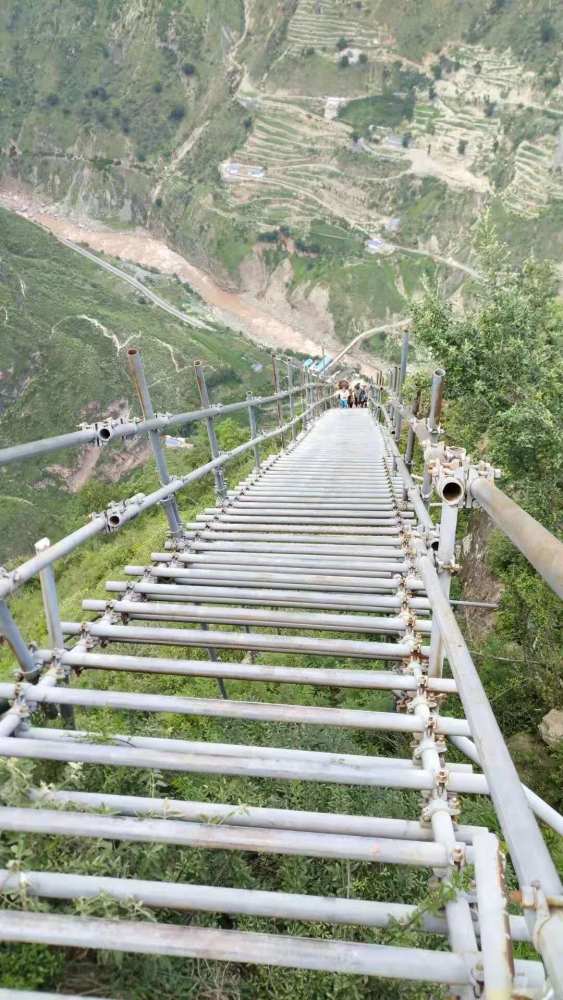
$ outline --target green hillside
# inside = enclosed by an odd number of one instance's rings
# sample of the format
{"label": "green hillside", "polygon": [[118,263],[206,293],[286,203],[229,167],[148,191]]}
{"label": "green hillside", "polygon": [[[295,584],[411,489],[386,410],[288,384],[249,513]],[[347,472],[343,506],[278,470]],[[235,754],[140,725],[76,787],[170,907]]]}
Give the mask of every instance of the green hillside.
{"label": "green hillside", "polygon": [[[241,335],[216,324],[191,291],[176,281],[146,273],[141,276],[146,285],[193,316],[193,327],[166,314],[131,287],[76,254],[36,226],[0,210],[0,446],[4,446],[76,429],[80,422],[91,423],[105,415],[140,414],[126,367],[126,343],[141,347],[156,412],[176,412],[196,407],[199,399],[193,373],[193,360],[204,361],[212,400],[218,403],[243,398],[246,391],[271,392],[271,364],[269,354]],[[0,529],[2,533],[2,560],[23,551],[48,530],[55,539],[81,507],[80,494],[67,480],[78,473],[78,481],[89,480],[86,453],[73,450],[50,454],[36,460],[0,468]],[[91,474],[99,479],[116,478],[146,459],[146,454],[130,444],[98,453],[99,460]],[[124,450],[127,462],[120,465]]]}
{"label": "green hillside", "polygon": [[[328,294],[327,315],[339,338],[346,341],[352,318],[368,325],[402,316],[434,266],[451,295],[465,279],[472,224],[490,204],[518,257],[521,221],[532,222],[537,255],[560,252],[563,187],[560,129],[563,124],[562,55],[563,9],[547,0],[532,5],[526,0],[401,0],[397,3],[315,0],[217,0],[163,0],[157,3],[54,0],[7,0],[0,15],[0,59],[6,70],[1,80],[0,168],[5,180],[23,182],[61,210],[122,228],[144,224],[224,282],[248,286],[249,265],[266,274],[266,293],[278,294],[284,254],[259,255],[259,236],[281,225],[298,249],[285,248],[302,299],[294,304],[298,311],[315,293]],[[366,297],[364,276],[356,264],[368,235],[393,243],[392,269],[367,260],[373,293]],[[314,238],[318,218],[354,234],[356,248]],[[338,303],[343,263],[356,309],[354,315]],[[404,249],[417,251],[428,266],[422,268]],[[264,286],[250,280],[250,292],[261,295]],[[238,174],[224,173],[230,163],[237,164]],[[254,168],[264,171],[260,178],[245,173]],[[387,229],[388,220],[398,220],[399,229]]]}

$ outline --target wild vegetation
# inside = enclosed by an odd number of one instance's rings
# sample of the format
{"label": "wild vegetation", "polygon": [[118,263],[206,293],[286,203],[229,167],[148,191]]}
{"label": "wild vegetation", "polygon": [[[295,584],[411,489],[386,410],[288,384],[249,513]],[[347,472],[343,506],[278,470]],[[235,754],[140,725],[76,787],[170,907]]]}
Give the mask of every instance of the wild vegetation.
{"label": "wild vegetation", "polygon": [[[464,446],[478,459],[481,455],[501,467],[503,474],[502,486],[531,514],[555,534],[561,528],[561,483],[563,440],[560,417],[563,405],[563,307],[558,296],[553,265],[529,257],[517,270],[511,265],[508,247],[501,242],[489,218],[480,225],[477,246],[482,281],[475,284],[473,304],[460,314],[454,311],[437,289],[429,290],[424,300],[414,306],[414,335],[447,370],[446,428],[451,443]],[[563,776],[563,745],[549,752],[538,739],[537,727],[544,713],[561,704],[560,611],[559,601],[512,545],[498,533],[493,533],[487,552],[488,569],[501,583],[502,598],[494,626],[477,649],[480,669],[496,713],[521,768],[538,789],[561,808],[560,790]]]}

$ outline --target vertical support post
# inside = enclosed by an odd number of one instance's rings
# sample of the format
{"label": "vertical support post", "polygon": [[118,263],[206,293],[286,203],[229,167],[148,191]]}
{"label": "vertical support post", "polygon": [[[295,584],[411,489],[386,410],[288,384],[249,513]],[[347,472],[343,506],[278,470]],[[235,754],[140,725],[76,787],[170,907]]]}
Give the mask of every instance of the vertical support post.
{"label": "vertical support post", "polygon": [[[444,369],[439,368],[434,371],[432,379],[431,398],[430,412],[427,421],[427,425],[431,435],[431,439],[432,443],[437,443],[439,436],[442,404],[443,382],[445,374]],[[422,501],[428,509],[431,495],[431,476],[427,465],[424,471],[424,475],[422,489]]]}
{"label": "vertical support post", "polygon": [[[451,583],[451,570],[455,555],[455,546],[459,507],[447,504],[444,500],[442,504],[439,540],[437,553],[438,567],[438,572],[441,588],[445,596],[449,598]],[[444,654],[443,643],[438,622],[433,620],[429,656],[428,673],[429,677],[440,677],[442,673]]]}
{"label": "vertical support post", "polygon": [[[200,360],[194,360],[194,371],[202,406],[205,410],[211,406],[202,364]],[[206,423],[212,459],[218,458],[221,454],[214,426],[214,418],[210,416],[206,418]],[[227,497],[227,487],[222,468],[217,466],[213,471],[215,483],[215,491],[217,499],[221,502]]]}
{"label": "vertical support post", "polygon": [[[247,394],[250,434],[252,440],[258,436],[258,429],[256,412],[256,408],[251,402],[254,398],[252,393],[247,393]],[[253,448],[255,467],[256,473],[260,472],[261,466],[260,446],[256,444]]]}
{"label": "vertical support post", "polygon": [[[43,604],[51,649],[64,649],[64,639],[61,624],[56,584],[52,565],[49,565],[39,572]],[[44,538],[35,543],[35,550],[38,555],[47,550],[51,544],[48,538]]]}
{"label": "vertical support post", "polygon": [[[310,405],[310,375],[309,370],[303,366],[303,385],[305,390],[303,398],[304,414],[307,411]],[[307,430],[310,425],[310,415],[308,415],[303,417],[303,430]]]}
{"label": "vertical support post", "polygon": [[[272,363],[274,392],[277,395],[281,393],[280,377],[279,373],[278,360],[275,354],[272,354]],[[278,399],[277,402],[278,426],[281,428],[283,425],[283,414],[282,401]],[[282,448],[285,448],[285,437],[282,431],[281,438]]]}
{"label": "vertical support post", "polygon": [[395,422],[395,403],[396,381],[396,375],[397,369],[394,365],[389,368],[387,373],[388,383],[387,389],[389,413],[391,425],[391,431],[394,432]]}
{"label": "vertical support post", "polygon": [[16,624],[8,607],[4,601],[0,601],[0,631],[11,648],[21,668],[24,677],[28,677],[33,675],[36,669],[36,665],[30,650],[26,644],[17,625]]}
{"label": "vertical support post", "polygon": [[400,369],[398,374],[397,395],[397,407],[395,427],[395,440],[399,444],[401,434],[402,416],[401,409],[403,396],[402,395],[404,383],[406,376],[408,363],[409,345],[409,333],[407,329],[403,334]]}
{"label": "vertical support post", "polygon": [[[131,376],[137,392],[144,418],[149,420],[155,416],[149,389],[146,379],[141,353],[137,348],[130,348],[128,352],[128,364]],[[159,476],[161,485],[167,485],[170,481],[170,477],[159,431],[154,430],[149,432],[149,437]],[[169,525],[170,531],[173,537],[178,537],[182,534],[183,526],[176,498],[173,496],[162,501],[162,506],[165,512]]]}
{"label": "vertical support post", "polygon": [[[209,646],[207,649],[209,660],[213,662],[221,662],[216,647]],[[228,694],[225,683],[223,678],[217,678],[217,682],[222,699],[228,699]],[[201,624],[202,631],[207,631],[209,627],[207,621]]]}
{"label": "vertical support post", "polygon": [[[295,418],[295,406],[293,380],[293,365],[291,360],[287,360],[287,381],[289,394],[289,404],[290,418],[292,422]],[[296,435],[296,425],[292,423],[291,431],[292,439],[295,443]]]}
{"label": "vertical support post", "polygon": [[501,1000],[509,1000],[513,995],[514,966],[512,952],[512,943],[506,905],[503,870],[503,862],[497,837],[489,832],[477,834],[473,840],[477,899],[481,940],[481,951],[484,973],[485,996]]}
{"label": "vertical support post", "polygon": [[[48,564],[39,574],[43,604],[51,649],[56,650],[64,650],[64,636],[62,630],[56,584],[53,566]],[[60,716],[64,721],[66,728],[75,728],[74,710],[72,705],[59,705]],[[49,538],[42,538],[35,545],[35,550],[38,555],[49,548],[51,544]],[[68,677],[62,682],[68,685]]]}
{"label": "vertical support post", "polygon": [[[413,460],[416,437],[413,427],[409,426],[406,448],[404,458],[405,464],[409,473],[412,471]],[[418,416],[421,396],[421,392],[419,389],[416,394],[411,409],[413,419]]]}
{"label": "vertical support post", "polygon": [[439,432],[439,427],[442,408],[443,390],[443,384],[445,373],[445,369],[437,368],[433,374],[431,392],[431,402],[428,423],[429,430],[434,433]]}

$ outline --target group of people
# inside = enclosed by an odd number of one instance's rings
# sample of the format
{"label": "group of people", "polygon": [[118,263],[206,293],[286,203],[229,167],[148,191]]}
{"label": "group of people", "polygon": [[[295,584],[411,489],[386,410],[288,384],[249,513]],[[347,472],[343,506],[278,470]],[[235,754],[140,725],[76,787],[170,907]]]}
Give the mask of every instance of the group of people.
{"label": "group of people", "polygon": [[367,408],[368,398],[367,387],[359,382],[352,386],[344,380],[339,383],[338,392],[339,404],[340,408]]}

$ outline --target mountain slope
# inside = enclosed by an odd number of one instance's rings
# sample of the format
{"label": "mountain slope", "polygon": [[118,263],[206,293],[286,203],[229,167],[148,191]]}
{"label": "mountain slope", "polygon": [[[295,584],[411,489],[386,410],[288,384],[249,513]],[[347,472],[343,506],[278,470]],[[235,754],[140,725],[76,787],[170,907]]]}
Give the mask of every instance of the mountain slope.
{"label": "mountain slope", "polygon": [[[425,279],[438,277],[452,296],[466,279],[473,222],[490,206],[503,234],[520,255],[522,223],[530,222],[534,249],[539,255],[563,253],[560,222],[563,211],[563,90],[561,78],[563,11],[546,0],[532,5],[528,0],[400,0],[392,6],[379,0],[162,0],[68,2],[7,0],[0,18],[0,55],[7,70],[0,86],[6,112],[0,124],[0,167],[5,177],[24,181],[61,210],[84,220],[99,219],[121,228],[137,224],[147,226],[225,284],[289,303],[299,316],[312,301],[321,302],[327,328],[346,341],[353,322],[365,326],[402,317]],[[366,248],[368,237],[375,237],[371,257]]]}
{"label": "mountain slope", "polygon": [[[271,391],[271,368],[269,354],[239,334],[218,325],[209,311],[180,282],[141,272],[141,281],[190,315],[190,325],[166,315],[137,290],[71,251],[33,224],[0,210],[0,446],[4,446],[74,429],[82,421],[89,423],[104,416],[139,412],[125,364],[127,344],[141,347],[156,411],[173,412],[197,407],[198,397],[192,366],[195,358],[205,361],[211,397],[218,403],[243,398],[246,391],[267,392]],[[10,534],[3,533],[2,558],[29,547],[50,520],[54,537],[62,532],[75,506],[72,497],[93,475],[114,480],[147,459],[147,448],[129,442],[124,449],[67,451],[0,468],[0,528],[10,524]]]}

